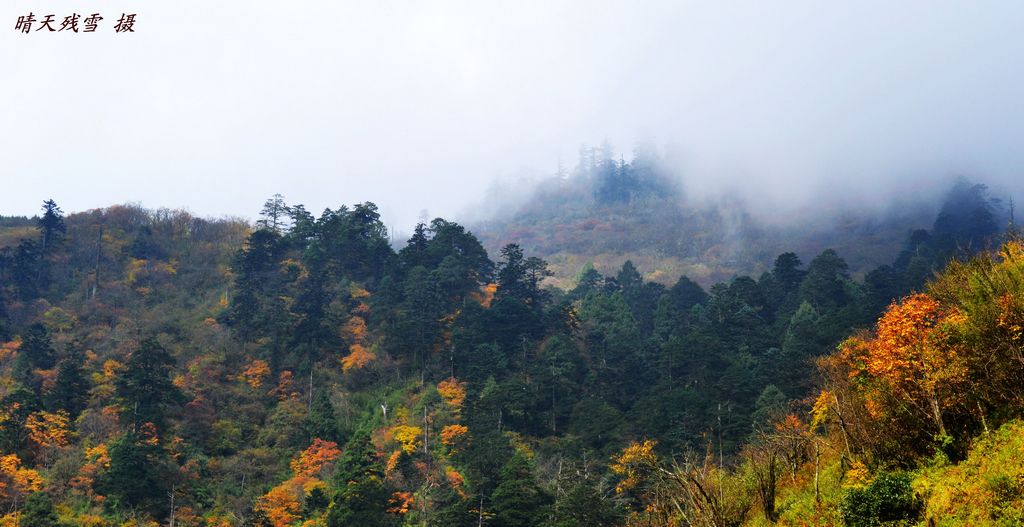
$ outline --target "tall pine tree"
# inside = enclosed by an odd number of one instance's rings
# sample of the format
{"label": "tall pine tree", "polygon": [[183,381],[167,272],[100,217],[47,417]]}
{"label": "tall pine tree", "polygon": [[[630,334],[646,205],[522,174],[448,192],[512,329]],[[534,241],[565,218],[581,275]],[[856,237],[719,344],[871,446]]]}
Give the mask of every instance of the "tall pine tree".
{"label": "tall pine tree", "polygon": [[183,396],[178,388],[171,382],[170,371],[175,362],[169,352],[154,338],[147,338],[129,358],[116,382],[117,394],[123,410],[122,417],[133,430],[146,423],[153,423],[161,432],[165,426],[167,407],[182,403]]}

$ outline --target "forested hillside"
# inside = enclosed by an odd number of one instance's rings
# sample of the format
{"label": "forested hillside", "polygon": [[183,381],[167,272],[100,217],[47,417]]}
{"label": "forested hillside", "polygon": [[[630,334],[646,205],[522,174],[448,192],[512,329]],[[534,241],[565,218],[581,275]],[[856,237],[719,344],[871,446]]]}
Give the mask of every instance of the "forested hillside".
{"label": "forested hillside", "polygon": [[656,455],[657,441],[634,442],[615,457],[612,471],[625,477],[615,490],[636,500],[644,508],[631,517],[634,525],[799,525],[864,527],[875,526],[1012,526],[1024,524],[1024,353],[1024,245],[1018,238],[993,251],[950,265],[921,292],[908,295],[890,305],[873,326],[845,339],[834,352],[815,360],[823,381],[812,398],[773,408],[768,419],[756,424],[734,462],[723,464],[712,447],[671,461]]}
{"label": "forested hillside", "polygon": [[922,194],[881,198],[888,206],[877,205],[870,211],[854,198],[842,199],[838,193],[827,205],[770,219],[771,200],[737,192],[692,196],[688,190],[689,178],[651,146],[639,145],[629,162],[606,144],[598,148],[583,147],[573,170],[561,170],[530,185],[517,184],[507,189],[498,188],[485,205],[488,211],[474,226],[486,248],[496,253],[505,243],[518,243],[525,251],[547,260],[554,274],[553,283],[565,288],[571,287],[580,269],[589,264],[605,274],[614,274],[628,259],[643,270],[646,279],[669,285],[684,275],[705,287],[742,275],[757,276],[770,269],[777,254],[791,251],[807,261],[829,247],[843,255],[853,275],[858,277],[891,260],[904,248],[908,231],[928,228],[934,220],[939,205]]}
{"label": "forested hillside", "polygon": [[947,518],[967,500],[989,500],[970,510],[1011,522],[1022,491],[1019,465],[998,462],[1019,450],[1023,286],[1021,246],[1013,241],[998,254],[971,255],[1005,242],[996,205],[982,186],[962,183],[950,191],[930,229],[903,233],[903,248],[892,262],[853,278],[842,254],[827,248],[805,262],[793,252],[778,254],[769,270],[704,287],[684,275],[670,286],[644,279],[645,270],[628,261],[614,274],[587,269],[569,287],[551,287],[549,263],[512,242],[491,255],[466,227],[440,218],[417,226],[411,238],[396,251],[372,202],[326,210],[318,216],[277,196],[266,202],[258,223],[194,218],[188,213],[123,206],[66,215],[50,200],[37,218],[0,218],[0,520],[4,525],[345,526],[493,526],[734,525],[756,523],[876,525],[880,519]]}

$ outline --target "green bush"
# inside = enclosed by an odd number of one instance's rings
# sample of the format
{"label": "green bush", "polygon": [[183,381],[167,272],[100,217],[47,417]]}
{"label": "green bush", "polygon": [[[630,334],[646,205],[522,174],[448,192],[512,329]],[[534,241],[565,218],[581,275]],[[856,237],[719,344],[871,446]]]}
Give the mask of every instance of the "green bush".
{"label": "green bush", "polygon": [[859,489],[851,489],[842,502],[840,511],[846,527],[871,527],[888,524],[892,522],[903,522],[917,518],[922,510],[922,502],[915,494],[911,486],[912,476],[905,472],[893,472],[880,474],[869,486]]}

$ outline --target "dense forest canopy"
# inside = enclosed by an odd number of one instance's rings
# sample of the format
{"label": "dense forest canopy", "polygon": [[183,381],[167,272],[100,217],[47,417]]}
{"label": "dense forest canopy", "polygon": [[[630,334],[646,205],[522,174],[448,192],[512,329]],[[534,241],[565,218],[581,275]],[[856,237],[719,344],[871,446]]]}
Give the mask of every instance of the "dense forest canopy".
{"label": "dense forest canopy", "polygon": [[[785,251],[759,276],[738,275],[706,287],[684,275],[670,285],[650,280],[629,260],[611,274],[586,265],[567,288],[552,287],[550,263],[513,242],[491,253],[467,227],[441,218],[417,225],[408,241],[396,251],[374,203],[362,203],[313,213],[276,195],[266,202],[258,222],[199,219],[183,212],[118,206],[67,215],[50,199],[36,219],[0,218],[0,510],[5,522],[26,525],[140,525],[150,521],[196,526],[387,525],[728,525],[744,521],[753,505],[723,498],[756,481],[765,519],[778,521],[774,494],[787,470],[796,479],[812,461],[817,472],[826,440],[856,439],[836,462],[845,469],[886,470],[941,451],[951,460],[969,459],[971,434],[1007,423],[1023,409],[1011,387],[1021,376],[1012,368],[978,370],[975,362],[992,328],[1010,327],[1009,340],[998,340],[1007,365],[1019,358],[1020,282],[1013,281],[1020,246],[1010,244],[1005,260],[970,258],[1005,241],[1001,210],[983,186],[962,181],[950,191],[930,229],[910,232],[895,260],[854,278],[841,252],[826,248],[806,261]],[[595,204],[626,205],[674,192],[640,156],[631,162],[586,159]],[[975,350],[955,364],[913,356],[948,345],[938,331],[924,341],[886,341],[906,323],[926,330],[974,321]],[[881,473],[847,495],[843,518],[857,518],[875,486],[906,486],[906,472]],[[1001,277],[997,289],[964,294],[962,284],[980,287],[974,273]],[[992,374],[990,388],[961,399],[963,382]],[[714,483],[719,500],[699,497]],[[933,279],[929,295],[909,296]],[[950,260],[963,262],[935,279]],[[814,435],[828,421],[831,436]],[[800,420],[813,406],[816,422]],[[907,386],[904,377],[925,379]]]}

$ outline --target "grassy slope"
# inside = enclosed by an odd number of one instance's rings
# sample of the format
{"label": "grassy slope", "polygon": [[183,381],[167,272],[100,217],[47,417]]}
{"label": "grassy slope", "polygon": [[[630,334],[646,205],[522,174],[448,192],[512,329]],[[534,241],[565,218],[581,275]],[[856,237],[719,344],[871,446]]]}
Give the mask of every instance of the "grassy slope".
{"label": "grassy slope", "polygon": [[[987,435],[977,437],[966,459],[954,465],[941,456],[936,457],[914,472],[913,488],[924,503],[924,512],[920,521],[914,525],[945,527],[1015,526],[1024,524],[1024,421],[1013,420]],[[780,513],[779,526],[823,526],[842,525],[839,508],[845,494],[853,486],[852,479],[840,464],[840,452],[825,448],[820,462],[819,485],[819,501],[815,501],[813,464],[804,465],[793,477],[787,473],[781,478],[777,506]],[[771,525],[758,510],[753,512],[744,524],[749,527],[766,527]]]}

